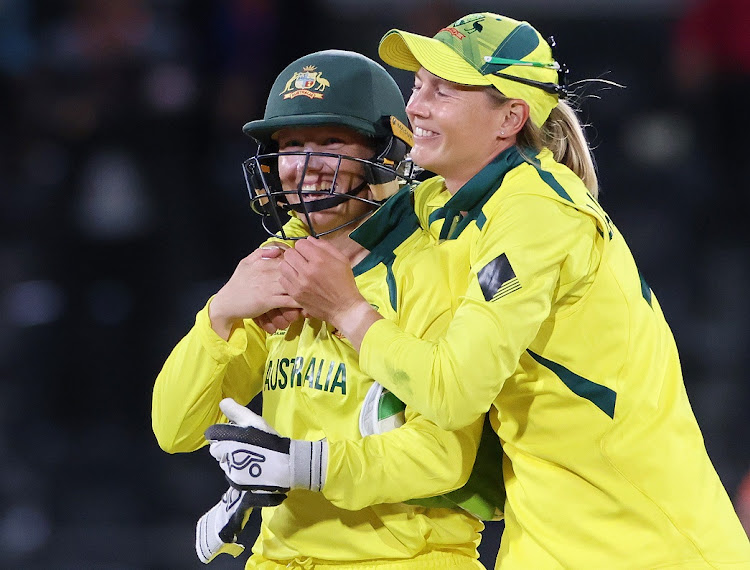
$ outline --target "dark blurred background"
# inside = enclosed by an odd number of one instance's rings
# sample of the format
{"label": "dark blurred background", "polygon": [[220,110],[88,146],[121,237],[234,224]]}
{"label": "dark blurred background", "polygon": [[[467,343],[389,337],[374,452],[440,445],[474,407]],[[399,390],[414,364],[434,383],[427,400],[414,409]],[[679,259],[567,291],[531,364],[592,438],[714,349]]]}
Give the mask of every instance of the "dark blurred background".
{"label": "dark blurred background", "polygon": [[[160,451],[150,430],[150,399],[154,379],[170,349],[191,326],[194,315],[231,274],[237,262],[264,239],[249,208],[240,164],[254,149],[240,129],[246,121],[262,116],[266,95],[276,74],[296,57],[327,47],[356,50],[377,60],[377,41],[392,26],[430,35],[457,17],[485,9],[531,21],[543,34],[556,36],[558,57],[570,66],[570,81],[598,78],[621,83],[624,88],[584,82],[580,102],[598,162],[602,203],[628,240],[641,270],[662,304],[680,348],[687,389],[712,459],[739,512],[750,511],[750,483],[741,484],[750,466],[749,299],[745,289],[750,279],[747,177],[750,70],[750,4],[744,0],[594,0],[478,2],[401,0],[0,0],[0,569],[150,569],[201,568],[193,550],[194,522],[219,499],[225,483],[208,451],[172,457]],[[491,524],[485,532],[481,559],[491,568],[503,524]],[[211,568],[241,568],[244,563],[222,556]],[[250,549],[257,527],[257,514],[242,539]],[[411,76],[394,70],[398,83],[408,92]]]}

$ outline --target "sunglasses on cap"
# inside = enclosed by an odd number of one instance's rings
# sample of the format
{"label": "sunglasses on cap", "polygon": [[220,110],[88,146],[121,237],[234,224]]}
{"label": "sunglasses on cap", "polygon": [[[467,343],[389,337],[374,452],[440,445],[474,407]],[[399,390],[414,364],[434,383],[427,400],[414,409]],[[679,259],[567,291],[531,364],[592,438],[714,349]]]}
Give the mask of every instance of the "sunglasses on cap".
{"label": "sunglasses on cap", "polygon": [[[565,64],[561,64],[556,61],[548,62],[527,61],[507,58],[488,56],[484,56],[484,62],[493,64],[523,66],[552,69],[558,71],[558,83],[544,82],[514,76],[499,72],[493,72],[490,74],[509,80],[538,88],[564,99],[569,95],[567,80],[568,69]],[[551,48],[556,46],[554,37],[550,36],[547,41]]]}

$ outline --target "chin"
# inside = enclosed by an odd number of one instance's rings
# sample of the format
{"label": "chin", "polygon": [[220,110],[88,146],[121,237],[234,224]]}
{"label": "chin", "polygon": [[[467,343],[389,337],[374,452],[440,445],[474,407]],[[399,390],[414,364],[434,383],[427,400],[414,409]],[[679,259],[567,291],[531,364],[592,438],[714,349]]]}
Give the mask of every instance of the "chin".
{"label": "chin", "polygon": [[413,149],[410,155],[413,162],[420,167],[424,169],[429,171],[434,172],[435,161],[430,159],[429,153],[423,152],[415,152]]}

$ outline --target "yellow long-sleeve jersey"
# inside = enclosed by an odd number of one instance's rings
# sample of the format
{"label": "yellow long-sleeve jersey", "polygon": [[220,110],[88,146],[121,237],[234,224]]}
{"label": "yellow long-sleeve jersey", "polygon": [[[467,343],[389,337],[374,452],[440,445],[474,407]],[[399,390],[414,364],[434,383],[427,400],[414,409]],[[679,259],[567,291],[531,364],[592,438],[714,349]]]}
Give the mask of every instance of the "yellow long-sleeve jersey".
{"label": "yellow long-sleeve jersey", "polygon": [[[324,322],[304,318],[269,336],[248,319],[226,342],[211,330],[207,306],[197,314],[195,325],[173,350],[157,378],[153,394],[153,430],[162,448],[170,452],[192,451],[204,445],[203,431],[211,424],[226,421],[217,405],[222,398],[231,397],[244,405],[262,390],[264,418],[283,436],[307,440],[329,439],[328,479],[343,482],[324,494],[293,489],[281,506],[263,509],[261,531],[252,551],[258,560],[271,560],[282,564],[337,563],[412,559],[419,556],[435,565],[443,552],[450,565],[464,559],[463,567],[479,567],[477,547],[483,523],[461,511],[402,504],[404,500],[441,494],[461,486],[469,478],[481,433],[481,419],[455,432],[445,431],[407,407],[405,425],[388,433],[362,438],[359,431],[359,413],[366,393],[375,380],[358,368],[358,355],[349,342]],[[437,277],[441,253],[424,247],[430,236],[420,228],[406,190],[403,200],[393,200],[379,220],[392,220],[381,227],[381,240],[354,269],[356,282],[363,295],[387,318],[419,336],[436,339],[450,321],[452,292],[448,281],[435,278],[422,282],[426,276]],[[285,229],[292,235],[304,233],[302,225],[294,219]]]}
{"label": "yellow long-sleeve jersey", "polygon": [[415,191],[415,208],[422,224],[441,240],[437,248],[447,252],[444,274],[462,271],[469,279],[452,323],[441,339],[421,341],[388,320],[377,321],[367,333],[361,348],[360,365],[399,398],[446,429],[462,428],[487,410],[505,451],[506,524],[496,569],[750,568],[750,544],[708,456],[684,387],[676,345],[655,295],[641,276],[621,234],[579,179],[544,150],[526,161],[515,146],[501,154],[451,197],[439,177],[423,182]]}

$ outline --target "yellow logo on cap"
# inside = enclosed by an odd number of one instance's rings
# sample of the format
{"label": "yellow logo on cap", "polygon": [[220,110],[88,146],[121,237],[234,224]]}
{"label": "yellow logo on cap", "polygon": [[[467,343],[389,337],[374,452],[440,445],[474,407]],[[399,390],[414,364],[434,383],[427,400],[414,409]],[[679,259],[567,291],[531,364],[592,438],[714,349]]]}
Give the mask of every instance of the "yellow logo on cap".
{"label": "yellow logo on cap", "polygon": [[331,85],[329,81],[323,77],[322,72],[316,70],[316,66],[305,66],[301,72],[295,72],[287,82],[284,89],[280,94],[285,99],[292,99],[300,95],[308,97],[311,99],[322,99],[324,90]]}
{"label": "yellow logo on cap", "polygon": [[413,140],[413,135],[410,129],[394,116],[391,116],[390,119],[391,128],[394,135],[406,143],[411,147],[415,146],[414,145]]}

